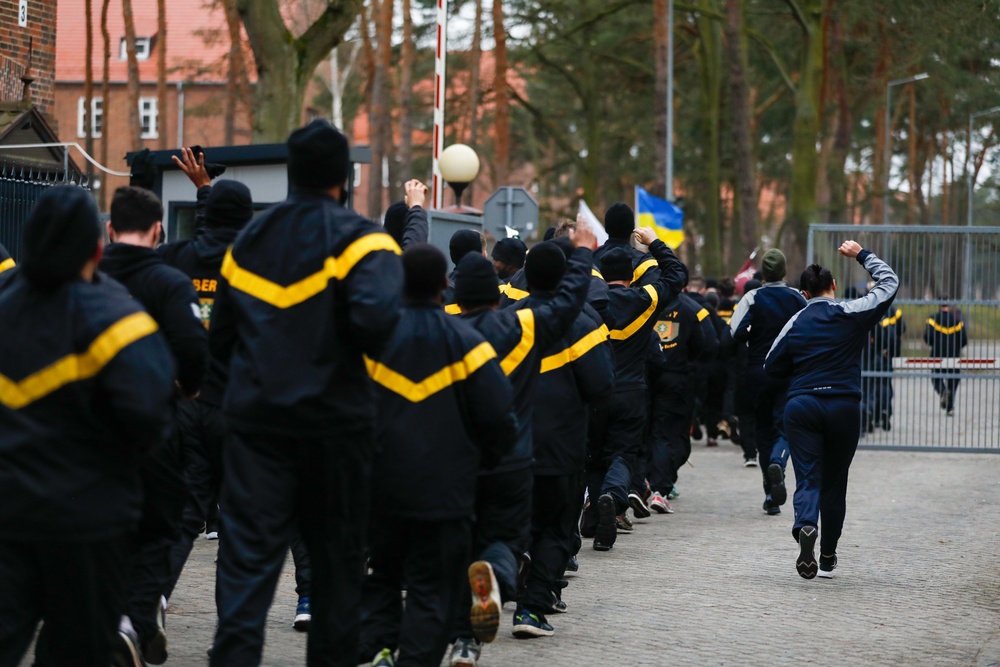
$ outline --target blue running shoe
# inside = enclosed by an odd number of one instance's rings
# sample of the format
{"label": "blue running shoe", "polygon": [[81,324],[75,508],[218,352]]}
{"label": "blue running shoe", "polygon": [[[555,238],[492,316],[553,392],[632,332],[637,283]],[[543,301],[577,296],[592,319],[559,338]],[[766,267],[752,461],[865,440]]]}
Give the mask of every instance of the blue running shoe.
{"label": "blue running shoe", "polygon": [[522,607],[518,607],[513,618],[513,636],[520,639],[526,639],[540,637],[554,636],[554,628],[548,623],[543,615],[533,613]]}
{"label": "blue running shoe", "polygon": [[311,622],[311,610],[309,597],[301,597],[297,605],[296,614],[293,624],[294,629],[301,632],[308,632]]}

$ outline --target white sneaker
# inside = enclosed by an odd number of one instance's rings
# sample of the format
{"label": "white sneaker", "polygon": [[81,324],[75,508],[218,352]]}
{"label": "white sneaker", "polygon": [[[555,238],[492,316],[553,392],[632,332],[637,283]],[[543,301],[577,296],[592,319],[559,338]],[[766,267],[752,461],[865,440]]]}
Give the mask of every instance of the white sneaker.
{"label": "white sneaker", "polygon": [[487,644],[495,639],[499,627],[502,604],[498,583],[491,564],[486,561],[476,561],[468,567],[468,577],[472,594],[472,604],[470,612],[471,628],[476,639]]}
{"label": "white sneaker", "polygon": [[673,513],[672,508],[667,500],[658,492],[653,492],[649,500],[649,509],[660,514],[666,514]]}
{"label": "white sneaker", "polygon": [[218,540],[219,538],[219,533],[216,531],[212,531],[205,534],[205,539],[208,540]]}

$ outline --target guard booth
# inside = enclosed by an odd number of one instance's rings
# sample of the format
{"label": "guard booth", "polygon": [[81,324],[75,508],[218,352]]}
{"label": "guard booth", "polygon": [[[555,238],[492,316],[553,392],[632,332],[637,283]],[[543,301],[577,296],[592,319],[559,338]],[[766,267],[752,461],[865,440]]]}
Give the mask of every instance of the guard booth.
{"label": "guard booth", "polygon": [[[284,200],[288,193],[287,170],[287,143],[238,146],[208,147],[203,149],[206,163],[224,165],[225,171],[219,178],[243,182],[250,190],[256,211],[260,211]],[[160,198],[164,207],[164,226],[168,241],[192,238],[195,232],[196,189],[186,175],[173,162],[172,157],[181,155],[179,150],[150,151],[150,162],[153,190]],[[351,171],[356,177],[348,179],[348,206],[352,205],[358,165],[371,163],[371,149],[367,146],[352,146],[350,150]],[[131,168],[139,152],[129,152],[125,158]]]}

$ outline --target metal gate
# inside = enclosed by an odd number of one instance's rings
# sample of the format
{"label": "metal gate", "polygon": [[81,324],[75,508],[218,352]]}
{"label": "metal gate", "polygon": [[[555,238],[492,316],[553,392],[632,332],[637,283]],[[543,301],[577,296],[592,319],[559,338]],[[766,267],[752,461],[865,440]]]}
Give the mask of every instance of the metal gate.
{"label": "metal gate", "polygon": [[[838,284],[838,297],[847,298],[855,289],[860,296],[868,289],[869,276],[859,264],[840,255],[837,250],[843,240],[854,239],[886,261],[900,277],[900,290],[885,320],[875,327],[863,361],[862,447],[878,448],[1000,453],[1000,237],[1000,227],[811,225],[808,237],[808,261],[830,268]],[[947,334],[957,353],[963,332],[967,343],[957,356],[932,357],[928,341]],[[938,315],[947,308],[953,315]]]}
{"label": "metal gate", "polygon": [[85,177],[81,178],[81,184],[75,179],[67,179],[68,171],[58,172],[41,170],[29,166],[0,163],[0,244],[5,246],[15,259],[19,259],[23,227],[36,201],[47,188],[57,185],[78,184],[89,190]]}

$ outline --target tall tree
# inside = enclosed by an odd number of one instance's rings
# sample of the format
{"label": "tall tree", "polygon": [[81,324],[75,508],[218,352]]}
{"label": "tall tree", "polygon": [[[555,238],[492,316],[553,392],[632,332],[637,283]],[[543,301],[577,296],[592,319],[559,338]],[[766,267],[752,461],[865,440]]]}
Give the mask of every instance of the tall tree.
{"label": "tall tree", "polygon": [[223,0],[223,7],[227,24],[230,47],[227,62],[227,75],[224,128],[225,144],[230,145],[235,144],[235,136],[237,111],[242,91],[242,84],[246,77],[246,68],[243,50],[243,44],[240,20],[235,0]]}
{"label": "tall tree", "polygon": [[[110,60],[111,56],[110,37],[108,24],[110,0],[103,0],[101,16],[101,26],[103,49],[103,66],[101,91],[102,95],[102,128],[108,128],[112,106],[110,96]],[[108,164],[110,134],[105,131],[102,134],[100,162],[103,166]],[[102,211],[107,211],[108,197],[108,189],[106,185],[106,180],[102,175],[102,186],[100,190],[100,207]]]}
{"label": "tall tree", "polygon": [[[93,127],[94,123],[93,112],[94,102],[93,91],[93,25],[92,0],[85,0],[85,19],[86,23],[85,46],[84,112],[85,151],[92,157],[94,153],[94,144]],[[92,183],[94,176],[94,167],[88,160],[87,165],[87,175],[88,183]]]}
{"label": "tall tree", "polygon": [[384,164],[388,159],[387,129],[391,133],[391,119],[388,102],[388,83],[391,55],[393,0],[381,0],[377,4],[372,0],[372,10],[375,17],[376,60],[371,103],[369,110],[369,141],[372,152],[372,167],[373,175],[368,182],[368,214],[372,217],[380,217],[383,206],[383,182]]}
{"label": "tall tree", "polygon": [[123,0],[122,5],[125,30],[126,51],[128,64],[127,86],[129,107],[129,121],[133,150],[139,150],[142,146],[142,130],[139,110],[140,92],[140,84],[138,64],[136,49],[136,33],[131,0]]}
{"label": "tall tree", "polygon": [[721,194],[721,125],[722,63],[721,25],[709,13],[716,14],[713,0],[699,0],[698,6],[709,11],[698,13],[699,55],[702,84],[702,108],[701,112],[705,141],[703,148],[703,169],[706,192],[705,197],[705,218],[702,227],[704,235],[704,245],[702,257],[703,271],[708,275],[719,275],[722,270],[722,251],[720,198]]}
{"label": "tall tree", "polygon": [[[157,56],[157,93],[159,114],[166,115],[167,95],[166,72],[167,35],[166,0],[157,0],[157,19],[158,29],[156,42]],[[167,133],[161,129],[159,133],[159,148],[165,150],[168,146]],[[177,137],[178,144],[183,145],[184,137]]]}
{"label": "tall tree", "polygon": [[403,30],[400,60],[400,124],[399,167],[404,180],[411,178],[413,127],[412,113],[413,101],[413,71],[415,54],[414,43],[411,0],[403,0],[402,8],[403,16]]}
{"label": "tall tree", "polygon": [[510,163],[509,96],[507,82],[508,59],[502,0],[493,0],[492,12],[494,39],[495,73],[493,85],[495,98],[495,162],[494,166],[495,184],[499,186],[507,185]]}
{"label": "tall tree", "polygon": [[[483,11],[483,0],[474,0],[475,8],[470,64],[468,98],[468,131],[466,143],[476,150],[478,139],[478,122],[480,110],[481,85],[480,79],[482,56],[482,33]],[[469,202],[473,197],[472,191],[475,184],[469,184]]]}
{"label": "tall tree", "polygon": [[320,16],[299,36],[292,34],[281,15],[277,0],[237,0],[237,7],[254,54],[258,77],[255,91],[254,140],[260,142],[281,142],[299,125],[306,89],[317,67],[342,40],[358,13],[363,0],[327,0]]}
{"label": "tall tree", "polygon": [[[757,201],[753,169],[752,142],[750,131],[750,119],[751,115],[749,89],[747,78],[748,63],[746,34],[744,29],[743,0],[726,0],[726,20],[725,25],[726,53],[729,69],[729,83],[733,138],[736,161],[736,201],[739,220],[739,234],[733,233],[733,238],[739,238],[744,252],[749,253],[756,244],[758,236],[756,227]],[[737,249],[737,244],[733,243],[732,248]]]}
{"label": "tall tree", "polygon": [[668,0],[653,0],[654,69],[654,84],[655,150],[654,187],[658,195],[667,192],[666,174],[667,164],[667,141],[673,141],[673,137],[668,137],[667,117],[668,113],[667,101],[669,77],[668,66],[668,50],[670,41],[668,33]]}

